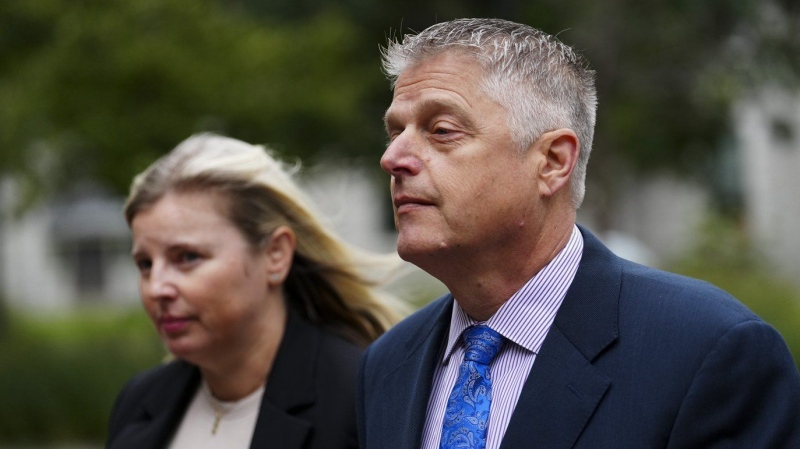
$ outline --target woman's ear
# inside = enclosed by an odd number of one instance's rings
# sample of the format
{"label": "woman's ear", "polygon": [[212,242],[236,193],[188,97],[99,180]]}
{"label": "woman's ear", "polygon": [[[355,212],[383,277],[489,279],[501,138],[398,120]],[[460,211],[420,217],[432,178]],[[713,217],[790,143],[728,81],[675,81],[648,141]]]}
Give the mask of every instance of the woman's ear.
{"label": "woman's ear", "polygon": [[568,128],[564,128],[544,133],[537,141],[537,149],[543,156],[543,161],[539,173],[539,191],[542,196],[554,196],[565,187],[569,185],[572,172],[577,163],[579,152],[579,141],[576,134]]}
{"label": "woman's ear", "polygon": [[268,263],[268,272],[270,284],[282,284],[286,278],[291,267],[296,246],[296,238],[292,229],[286,225],[281,225],[272,232],[265,247],[266,255]]}

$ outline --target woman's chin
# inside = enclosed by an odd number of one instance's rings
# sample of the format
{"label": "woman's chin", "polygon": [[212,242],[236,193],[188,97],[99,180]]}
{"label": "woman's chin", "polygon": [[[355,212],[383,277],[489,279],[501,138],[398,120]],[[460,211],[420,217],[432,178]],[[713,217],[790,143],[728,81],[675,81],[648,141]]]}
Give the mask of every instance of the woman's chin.
{"label": "woman's chin", "polygon": [[175,357],[188,362],[195,364],[195,360],[197,359],[198,347],[185,339],[164,339],[164,343],[167,350]]}

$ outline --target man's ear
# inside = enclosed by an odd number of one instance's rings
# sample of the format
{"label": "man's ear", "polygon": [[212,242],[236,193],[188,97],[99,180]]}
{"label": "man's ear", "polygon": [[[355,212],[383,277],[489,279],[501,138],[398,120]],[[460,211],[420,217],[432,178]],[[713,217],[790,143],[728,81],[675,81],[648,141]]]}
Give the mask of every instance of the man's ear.
{"label": "man's ear", "polygon": [[272,232],[264,249],[268,262],[268,274],[270,284],[277,285],[282,284],[286,278],[291,267],[296,246],[296,238],[292,229],[286,225],[281,225]]}
{"label": "man's ear", "polygon": [[542,156],[542,162],[539,169],[539,191],[542,196],[554,196],[565,187],[569,185],[572,172],[577,163],[580,145],[577,135],[570,129],[566,128],[556,130],[544,133],[535,143],[536,149]]}

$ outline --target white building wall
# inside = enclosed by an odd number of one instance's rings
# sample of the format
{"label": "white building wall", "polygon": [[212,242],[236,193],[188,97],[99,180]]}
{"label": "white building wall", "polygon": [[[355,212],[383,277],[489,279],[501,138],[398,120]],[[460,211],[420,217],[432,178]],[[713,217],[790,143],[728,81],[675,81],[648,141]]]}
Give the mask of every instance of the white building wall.
{"label": "white building wall", "polygon": [[[800,233],[797,228],[800,221],[800,95],[777,89],[766,89],[741,101],[734,110],[735,127],[742,158],[745,210],[750,230],[759,247],[771,262],[778,273],[800,284]],[[781,133],[783,126],[787,126],[788,134]]]}
{"label": "white building wall", "polygon": [[390,207],[388,174],[384,191],[380,189],[365,169],[324,164],[312,169],[302,177],[302,187],[317,206],[322,214],[328,217],[337,233],[345,240],[356,246],[373,251],[384,252],[394,251],[396,240],[395,232],[384,225],[388,212],[385,208]]}
{"label": "white building wall", "polygon": [[109,261],[107,275],[107,287],[103,293],[103,298],[107,301],[116,304],[126,306],[139,305],[138,272],[130,256],[129,251],[120,252]]}
{"label": "white building wall", "polygon": [[[130,261],[127,228],[122,218],[109,220],[122,213],[122,200],[90,199],[78,202],[78,206],[68,211],[65,207],[58,208],[44,202],[29,208],[21,215],[12,213],[16,199],[15,185],[6,178],[0,186],[0,221],[0,280],[0,293],[10,306],[18,308],[53,311],[68,310],[82,304],[115,303],[135,305],[138,300],[136,270]],[[77,282],[77,241],[66,239],[54,229],[54,224],[64,221],[65,215],[70,215],[72,233],[92,237],[92,229],[99,230],[103,235],[96,236],[103,242],[102,269],[104,281],[100,289],[82,292]]]}
{"label": "white building wall", "polygon": [[40,208],[28,213],[19,219],[7,221],[3,227],[4,250],[2,266],[5,268],[4,283],[5,296],[11,305],[19,307],[49,309],[62,307],[72,302],[75,292],[73,284],[67,280],[64,268],[56,258],[54,243],[48,231],[50,216],[47,210]]}
{"label": "white building wall", "polygon": [[632,181],[624,190],[624,196],[620,204],[620,212],[614,215],[614,228],[625,234],[630,235],[647,244],[659,261],[667,262],[685,255],[694,245],[696,235],[708,213],[709,196],[705,188],[674,176],[664,174],[660,174]]}
{"label": "white building wall", "polygon": [[649,266],[662,267],[683,256],[694,246],[699,228],[707,216],[710,198],[707,190],[702,186],[666,173],[637,177],[621,175],[618,188],[619,196],[612,204],[614,211],[604,214],[610,218],[609,229],[599,230],[595,224],[595,218],[600,212],[595,205],[586,201],[578,212],[578,222],[585,225],[613,251],[621,257]]}

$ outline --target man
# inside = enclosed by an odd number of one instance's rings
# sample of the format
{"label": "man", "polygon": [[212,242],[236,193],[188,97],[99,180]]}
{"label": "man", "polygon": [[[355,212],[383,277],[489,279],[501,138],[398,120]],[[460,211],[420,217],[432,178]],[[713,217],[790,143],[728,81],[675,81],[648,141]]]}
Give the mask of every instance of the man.
{"label": "man", "polygon": [[418,34],[388,45],[383,66],[394,85],[394,98],[384,117],[390,142],[380,163],[390,177],[400,255],[442,281],[451,291],[402,322],[371,346],[362,360],[358,407],[361,446],[368,449],[478,447],[511,449],[516,448],[800,448],[800,375],[780,335],[728,294],[706,283],[651,269],[618,258],[574,220],[583,197],[585,173],[593,136],[596,102],[593,74],[578,54],[552,37],[524,25],[493,19],[465,19],[435,25]]}

